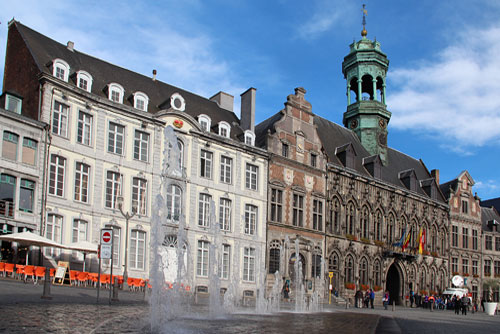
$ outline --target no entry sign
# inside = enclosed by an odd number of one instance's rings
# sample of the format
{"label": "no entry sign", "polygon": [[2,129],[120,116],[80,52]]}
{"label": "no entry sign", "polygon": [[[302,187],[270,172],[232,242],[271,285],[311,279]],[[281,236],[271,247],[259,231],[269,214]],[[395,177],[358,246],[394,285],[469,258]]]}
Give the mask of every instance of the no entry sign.
{"label": "no entry sign", "polygon": [[113,233],[111,229],[105,229],[101,230],[101,245],[111,245],[112,243],[112,233]]}

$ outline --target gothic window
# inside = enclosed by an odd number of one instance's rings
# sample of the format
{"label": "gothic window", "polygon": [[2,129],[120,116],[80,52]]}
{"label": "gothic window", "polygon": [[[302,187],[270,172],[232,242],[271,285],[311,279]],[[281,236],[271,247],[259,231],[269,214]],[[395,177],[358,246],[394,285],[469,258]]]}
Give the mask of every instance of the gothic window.
{"label": "gothic window", "polygon": [[381,286],[381,269],[380,262],[379,260],[375,260],[374,265],[374,284],[380,286]]}
{"label": "gothic window", "polygon": [[366,258],[362,258],[360,263],[359,270],[360,283],[366,285],[368,285],[368,264]]}
{"label": "gothic window", "polygon": [[269,252],[269,273],[272,274],[277,273],[275,272],[280,271],[280,245],[278,241],[275,240],[271,242]]}
{"label": "gothic window", "polygon": [[393,214],[391,213],[390,212],[387,224],[387,241],[390,245],[391,244],[394,242],[395,228],[395,219]]}
{"label": "gothic window", "polygon": [[315,250],[314,254],[312,255],[311,272],[311,276],[315,278],[320,278],[321,276],[321,266],[322,258],[320,254],[321,254],[321,250]]}
{"label": "gothic window", "polygon": [[369,211],[367,207],[363,207],[361,218],[361,234],[362,238],[369,239]]}
{"label": "gothic window", "polygon": [[340,201],[336,198],[334,198],[332,204],[330,220],[330,233],[338,233],[339,231],[340,217]]}
{"label": "gothic window", "polygon": [[353,203],[349,203],[347,206],[346,213],[346,234],[350,235],[354,235],[355,228],[354,223],[354,205]]}
{"label": "gothic window", "polygon": [[375,240],[381,241],[382,239],[382,223],[383,219],[382,214],[380,211],[377,211],[376,213],[374,225],[374,236]]}
{"label": "gothic window", "polygon": [[344,272],[345,278],[345,282],[348,283],[354,283],[354,262],[352,256],[348,255],[346,258],[345,263],[345,274]]}

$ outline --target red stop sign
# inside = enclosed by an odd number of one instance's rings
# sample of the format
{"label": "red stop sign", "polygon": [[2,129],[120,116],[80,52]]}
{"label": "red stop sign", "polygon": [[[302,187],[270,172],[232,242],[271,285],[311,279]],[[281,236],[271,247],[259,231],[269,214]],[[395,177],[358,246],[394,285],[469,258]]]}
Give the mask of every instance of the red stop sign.
{"label": "red stop sign", "polygon": [[104,243],[109,243],[111,240],[111,233],[107,231],[104,231],[102,235],[102,239]]}

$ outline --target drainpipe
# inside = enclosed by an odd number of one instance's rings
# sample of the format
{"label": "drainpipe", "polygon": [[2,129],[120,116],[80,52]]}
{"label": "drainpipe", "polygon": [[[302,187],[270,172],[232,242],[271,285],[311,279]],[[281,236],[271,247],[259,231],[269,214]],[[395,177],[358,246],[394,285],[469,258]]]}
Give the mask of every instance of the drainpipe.
{"label": "drainpipe", "polygon": [[[53,88],[51,98],[50,114],[48,123],[45,127],[45,133],[44,156],[44,164],[42,186],[42,199],[41,218],[40,235],[44,237],[46,217],[46,206],[48,193],[48,189],[47,185],[48,181],[48,173],[47,173],[49,161],[48,157],[51,145],[52,137],[50,133],[51,127],[51,122],[53,109],[52,107],[54,95],[55,88]],[[39,110],[39,115],[41,114],[41,110]]]}

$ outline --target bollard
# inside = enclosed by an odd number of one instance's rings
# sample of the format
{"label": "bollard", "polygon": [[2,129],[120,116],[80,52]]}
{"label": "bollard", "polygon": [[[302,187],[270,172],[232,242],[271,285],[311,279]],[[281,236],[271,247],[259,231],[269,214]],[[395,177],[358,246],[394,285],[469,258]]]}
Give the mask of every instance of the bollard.
{"label": "bollard", "polygon": [[119,286],[118,281],[118,277],[115,277],[113,287],[112,286],[113,291],[113,295],[111,300],[114,302],[115,302],[119,301],[118,296],[118,290]]}
{"label": "bollard", "polygon": [[395,301],[393,301],[392,306],[392,310],[394,313],[395,309]]}
{"label": "bollard", "polygon": [[198,304],[198,295],[196,290],[194,293],[194,303],[197,304]]}
{"label": "bollard", "polygon": [[346,299],[346,309],[350,308],[349,307],[349,299]]}
{"label": "bollard", "polygon": [[43,293],[41,297],[41,299],[45,299],[50,300],[52,299],[52,296],[50,296],[50,268],[48,267],[46,267],[45,273],[44,284]]}

